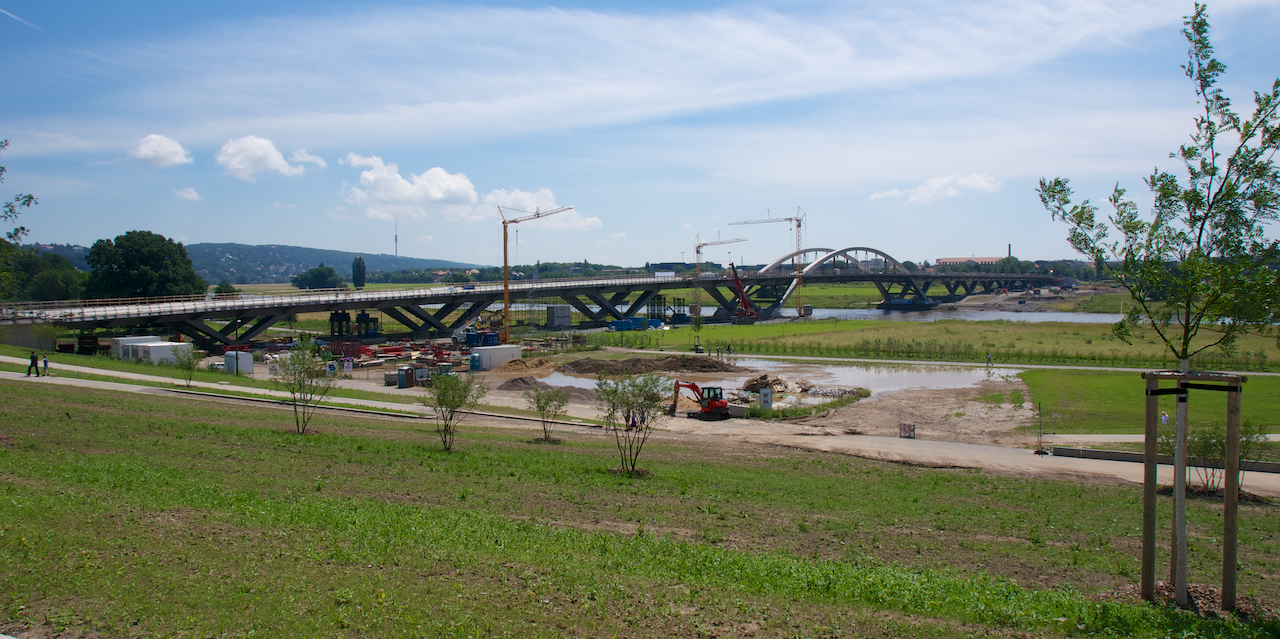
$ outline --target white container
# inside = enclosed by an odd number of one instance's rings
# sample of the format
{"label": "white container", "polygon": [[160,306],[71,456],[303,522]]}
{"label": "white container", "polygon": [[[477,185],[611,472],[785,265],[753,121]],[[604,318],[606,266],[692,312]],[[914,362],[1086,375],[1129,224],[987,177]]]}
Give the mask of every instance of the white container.
{"label": "white container", "polygon": [[472,355],[479,355],[479,370],[490,370],[508,361],[521,358],[521,345],[498,345],[500,346],[477,347],[471,349]]}
{"label": "white container", "polygon": [[224,354],[225,372],[235,375],[253,374],[254,368],[252,353],[245,351],[229,351]]}
{"label": "white container", "polygon": [[112,357],[116,359],[123,359],[134,360],[137,358],[125,356],[124,345],[152,343],[163,341],[159,338],[154,336],[139,336],[135,337],[112,338],[111,343],[111,349]]}

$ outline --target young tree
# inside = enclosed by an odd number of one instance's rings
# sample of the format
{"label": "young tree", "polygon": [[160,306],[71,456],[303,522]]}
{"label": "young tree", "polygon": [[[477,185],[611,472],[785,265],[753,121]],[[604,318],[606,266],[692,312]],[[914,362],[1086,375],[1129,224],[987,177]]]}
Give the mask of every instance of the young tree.
{"label": "young tree", "polygon": [[327,266],[322,261],[318,266],[291,277],[291,285],[300,289],[338,288],[343,286],[342,279],[333,267]]}
{"label": "young tree", "polygon": [[473,411],[488,391],[488,386],[480,379],[471,374],[459,375],[438,374],[431,377],[431,384],[425,388],[427,395],[424,399],[424,405],[433,409],[437,420],[437,433],[445,451],[451,451],[455,440],[457,427],[465,416]]}
{"label": "young tree", "polygon": [[216,296],[220,297],[232,295],[239,292],[229,280],[224,278],[215,288],[214,292]]}
{"label": "young tree", "polygon": [[644,445],[652,431],[665,414],[663,400],[670,393],[671,381],[654,373],[618,378],[600,377],[597,382],[598,404],[603,416],[606,428],[614,433],[621,464],[618,472],[634,475],[638,474],[637,462]]}
{"label": "young tree", "polygon": [[[1144,181],[1155,197],[1150,215],[1144,216],[1118,183],[1110,197],[1110,225],[1096,219],[1097,208],[1086,201],[1074,205],[1067,179],[1040,180],[1038,194],[1053,218],[1067,222],[1071,247],[1093,259],[1100,270],[1099,277],[1115,279],[1134,301],[1112,332],[1128,344],[1137,325],[1148,325],[1180,364],[1181,373],[1189,373],[1191,357],[1214,346],[1229,355],[1241,333],[1250,330],[1269,331],[1280,316],[1280,279],[1273,267],[1280,258],[1280,243],[1265,236],[1265,224],[1275,220],[1280,209],[1280,175],[1272,161],[1280,145],[1280,79],[1275,80],[1269,93],[1254,93],[1254,112],[1246,119],[1238,115],[1216,84],[1226,66],[1214,59],[1205,7],[1197,2],[1193,15],[1186,18],[1183,33],[1189,43],[1188,62],[1182,69],[1191,81],[1200,106],[1191,140],[1170,156],[1181,160],[1186,173],[1185,186],[1176,175],[1157,169]],[[1185,521],[1185,473],[1175,475],[1173,544],[1176,557],[1175,592],[1179,605],[1188,602]],[[1179,401],[1176,420],[1179,461],[1186,457],[1187,403]],[[1109,237],[1112,226],[1121,234],[1118,240]]]}
{"label": "young tree", "polygon": [[366,266],[363,257],[358,256],[353,259],[352,268],[352,281],[354,288],[361,289],[365,286],[366,280]]}
{"label": "young tree", "polygon": [[[1118,184],[1109,199],[1112,209],[1109,225],[1096,219],[1097,208],[1087,200],[1074,205],[1067,179],[1040,180],[1038,194],[1053,218],[1067,222],[1071,247],[1088,256],[1103,270],[1097,275],[1117,280],[1135,301],[1114,328],[1115,336],[1129,343],[1134,326],[1149,325],[1186,373],[1191,357],[1213,346],[1229,353],[1241,332],[1252,329],[1268,330],[1280,312],[1280,282],[1273,267],[1280,258],[1280,245],[1264,235],[1264,225],[1276,219],[1280,204],[1280,178],[1272,159],[1280,145],[1280,78],[1267,93],[1255,93],[1253,115],[1243,120],[1215,84],[1226,67],[1214,58],[1205,6],[1197,4],[1183,31],[1190,45],[1185,74],[1192,82],[1200,107],[1191,141],[1170,156],[1181,160],[1188,175],[1185,186],[1176,175],[1156,169],[1145,181],[1155,197],[1150,217],[1143,215]],[[1109,238],[1112,227],[1122,235],[1119,240]]]}
{"label": "young tree", "polygon": [[[0,296],[6,296],[12,293],[15,285],[14,270],[12,262],[19,254],[19,246],[23,237],[28,234],[28,229],[22,226],[18,226],[5,233],[5,241],[0,242]],[[0,209],[0,221],[6,224],[16,222],[20,214],[19,207],[28,208],[38,203],[37,199],[33,195],[27,194],[18,194],[10,201],[5,201]],[[8,147],[9,142],[6,138],[0,141],[0,151]],[[3,177],[6,170],[5,166],[0,166],[0,182],[3,182]]]}
{"label": "young tree", "polygon": [[174,349],[173,354],[175,364],[181,373],[187,387],[190,387],[195,373],[198,369],[200,364],[205,359],[205,353],[197,350],[192,343],[189,348],[178,347]]}
{"label": "young tree", "polygon": [[538,412],[544,435],[541,441],[550,442],[556,441],[552,436],[554,429],[554,421],[564,417],[567,413],[567,406],[569,398],[569,393],[567,389],[547,386],[536,386],[525,391],[523,395],[530,410]]}
{"label": "young tree", "polygon": [[335,379],[328,375],[322,362],[318,361],[320,350],[309,335],[302,335],[293,349],[281,356],[277,361],[277,372],[273,381],[289,393],[295,419],[295,429],[298,434],[305,434],[309,423],[317,407],[331,392]]}

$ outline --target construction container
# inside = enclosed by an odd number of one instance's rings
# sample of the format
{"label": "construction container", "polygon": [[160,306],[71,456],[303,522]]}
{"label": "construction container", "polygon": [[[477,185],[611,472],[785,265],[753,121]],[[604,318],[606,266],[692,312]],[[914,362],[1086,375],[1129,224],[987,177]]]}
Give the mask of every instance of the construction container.
{"label": "construction container", "polygon": [[521,358],[521,345],[504,345],[480,347],[472,350],[472,370],[490,370],[508,361]]}
{"label": "construction container", "polygon": [[225,371],[230,374],[237,375],[247,374],[252,375],[254,371],[254,364],[251,352],[243,351],[231,351],[224,354]]}
{"label": "construction container", "polygon": [[409,388],[413,386],[415,382],[414,377],[414,369],[411,367],[405,366],[397,368],[397,388],[402,389]]}
{"label": "construction container", "polygon": [[136,359],[132,357],[128,357],[124,354],[123,347],[130,344],[157,343],[164,341],[160,337],[152,336],[137,336],[133,337],[112,338],[111,343],[111,349],[112,357],[116,359]]}
{"label": "construction container", "polygon": [[567,329],[571,327],[571,307],[564,305],[547,306],[547,329]]}

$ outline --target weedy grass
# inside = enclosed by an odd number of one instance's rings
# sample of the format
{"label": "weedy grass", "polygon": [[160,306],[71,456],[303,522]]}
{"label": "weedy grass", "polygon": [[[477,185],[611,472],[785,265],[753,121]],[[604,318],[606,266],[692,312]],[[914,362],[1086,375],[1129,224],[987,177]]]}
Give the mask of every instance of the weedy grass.
{"label": "weedy grass", "polygon": [[[1068,433],[1140,433],[1144,432],[1145,406],[1145,382],[1137,372],[1038,369],[1025,371],[1019,375],[1029,388],[1033,401],[1043,406],[1045,432]],[[1251,376],[1245,384],[1242,396],[1242,419],[1269,426],[1272,432],[1280,432],[1280,378],[1272,376]],[[1188,401],[1189,421],[1192,425],[1224,424],[1226,416],[1226,393],[1192,390]],[[1172,415],[1176,412],[1175,395],[1160,397],[1160,410]]]}
{"label": "weedy grass", "polygon": [[[566,433],[562,446],[531,446],[529,432],[463,425],[457,454],[438,451],[426,425],[319,415],[314,436],[296,436],[288,414],[191,401],[0,381],[0,623],[109,635],[452,636],[665,636],[679,635],[872,636],[1068,635],[1256,637],[1280,630],[1275,624],[1209,620],[1167,608],[1098,601],[1086,593],[1136,581],[1140,494],[1132,488],[993,477],[975,471],[910,468],[822,453],[719,443],[710,447],[657,437],[641,458],[652,477],[619,477],[607,471],[616,461],[612,441],[597,434]],[[1277,602],[1275,542],[1280,525],[1271,506],[1246,506],[1241,513],[1242,592]],[[1212,581],[1217,572],[1214,538],[1220,521],[1215,507],[1194,502],[1189,508],[1193,581]]]}
{"label": "weedy grass", "polygon": [[[588,342],[602,345],[675,350],[692,350],[695,340],[711,352],[731,344],[735,354],[791,355],[796,356],[972,362],[985,363],[987,352],[997,364],[1039,364],[1106,367],[1173,368],[1177,363],[1149,329],[1138,329],[1131,345],[1113,338],[1110,324],[1039,322],[942,320],[930,322],[825,319],[745,325],[709,325],[696,332],[687,326],[672,331],[610,332],[588,335]],[[1238,339],[1237,350],[1230,356],[1211,350],[1192,360],[1192,367],[1205,370],[1280,371],[1280,353],[1273,338],[1251,334]]]}

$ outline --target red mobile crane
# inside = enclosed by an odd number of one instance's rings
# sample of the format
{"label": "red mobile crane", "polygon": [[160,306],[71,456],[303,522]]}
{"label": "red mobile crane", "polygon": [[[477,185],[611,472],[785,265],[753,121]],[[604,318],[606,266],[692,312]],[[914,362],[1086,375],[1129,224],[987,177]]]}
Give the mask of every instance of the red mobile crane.
{"label": "red mobile crane", "polygon": [[753,322],[758,319],[758,312],[753,308],[733,263],[731,261],[730,265],[733,282],[737,292],[741,306],[734,314],[734,319],[740,321]]}
{"label": "red mobile crane", "polygon": [[668,414],[672,415],[676,414],[678,400],[681,388],[687,388],[693,392],[701,407],[701,411],[693,411],[687,412],[687,417],[705,420],[721,420],[728,419],[730,415],[727,401],[724,397],[723,388],[719,387],[700,388],[696,383],[676,380],[674,386],[673,400]]}

